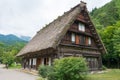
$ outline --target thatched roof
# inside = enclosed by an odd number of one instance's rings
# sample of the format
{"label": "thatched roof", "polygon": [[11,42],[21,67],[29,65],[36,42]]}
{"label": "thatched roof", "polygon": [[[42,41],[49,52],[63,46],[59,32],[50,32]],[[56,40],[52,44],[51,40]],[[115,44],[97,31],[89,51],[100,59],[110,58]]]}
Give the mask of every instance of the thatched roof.
{"label": "thatched roof", "polygon": [[81,3],[77,5],[73,8],[67,12],[63,14],[63,15],[59,17],[55,20],[39,31],[37,33],[29,43],[19,52],[17,56],[20,56],[31,53],[34,53],[44,49],[53,48],[53,49],[57,47],[56,46],[60,43],[59,42],[61,39],[65,34],[69,28],[72,23],[73,23],[77,16],[86,5],[86,3],[82,2]]}
{"label": "thatched roof", "polygon": [[51,48],[55,48],[56,47],[58,42],[59,42],[59,40],[67,31],[69,27],[72,23],[76,17],[80,12],[80,10],[83,5],[79,4],[73,8],[69,11],[65,13],[64,14],[64,15],[59,17],[51,23],[49,24],[38,32],[37,33],[29,43],[19,52],[17,56],[19,56],[29,53],[39,51],[43,49]]}

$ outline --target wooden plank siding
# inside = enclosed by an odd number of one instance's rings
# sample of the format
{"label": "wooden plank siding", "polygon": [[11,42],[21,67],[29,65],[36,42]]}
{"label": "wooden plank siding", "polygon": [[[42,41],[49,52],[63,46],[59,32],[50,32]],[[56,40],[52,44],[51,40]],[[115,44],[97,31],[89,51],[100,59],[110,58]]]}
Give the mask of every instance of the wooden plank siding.
{"label": "wooden plank siding", "polygon": [[[97,47],[96,42],[93,37],[94,37],[89,26],[88,25],[85,19],[85,16],[82,16],[85,14],[81,13],[80,13],[77,18],[72,25],[71,25],[66,34],[61,41],[60,46],[59,44],[59,48],[60,48],[58,52],[60,52],[59,58],[61,55],[61,57],[76,56],[84,56],[82,57],[86,58],[86,60],[88,64],[89,69],[90,71],[93,70],[97,70],[99,69],[100,71],[102,63],[101,60],[100,56],[101,54],[98,48]],[[85,25],[85,31],[80,31],[79,28],[79,23],[81,23]],[[75,35],[75,43],[72,43],[71,40],[71,34],[74,33]],[[91,44],[89,44],[89,37],[91,41]]]}
{"label": "wooden plank siding", "polygon": [[[89,46],[93,47],[97,47],[95,42],[93,38],[92,40],[93,37],[91,33],[89,28],[85,26],[85,32],[83,32],[79,30],[78,29],[78,23],[76,20],[71,26],[61,41],[61,43],[66,44],[72,44],[70,45],[74,44],[71,42],[71,34],[74,33],[75,33],[75,44],[78,45],[85,45],[91,47]],[[92,38],[91,39],[91,45],[88,45],[88,37]],[[83,43],[83,41],[84,41],[84,42]]]}
{"label": "wooden plank siding", "polygon": [[87,63],[90,71],[93,70],[100,70],[101,69],[100,65],[101,67],[101,62],[100,58],[99,58],[101,54],[100,54],[99,50],[84,49],[82,48],[72,47],[64,45],[59,45],[59,53],[60,51],[59,55],[60,53],[59,57],[61,58],[62,57],[66,57],[73,56],[78,57],[82,56],[82,57],[86,58]]}

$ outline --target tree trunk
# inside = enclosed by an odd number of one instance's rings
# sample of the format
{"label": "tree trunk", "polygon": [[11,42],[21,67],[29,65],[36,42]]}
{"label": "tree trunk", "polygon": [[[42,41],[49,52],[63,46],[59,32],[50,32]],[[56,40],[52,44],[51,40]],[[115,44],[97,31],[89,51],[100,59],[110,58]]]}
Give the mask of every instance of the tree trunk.
{"label": "tree trunk", "polygon": [[8,64],[5,64],[7,69],[8,69]]}
{"label": "tree trunk", "polygon": [[111,68],[110,67],[110,60],[108,58],[107,63],[107,67]]}
{"label": "tree trunk", "polygon": [[120,62],[119,58],[117,62],[118,64],[118,70],[120,67]]}

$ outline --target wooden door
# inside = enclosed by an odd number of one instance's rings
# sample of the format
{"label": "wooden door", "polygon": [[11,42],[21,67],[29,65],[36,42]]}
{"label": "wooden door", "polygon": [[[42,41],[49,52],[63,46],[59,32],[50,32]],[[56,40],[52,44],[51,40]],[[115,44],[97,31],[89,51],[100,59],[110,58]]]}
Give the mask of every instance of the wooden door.
{"label": "wooden door", "polygon": [[76,35],[76,42],[75,40],[76,44],[79,44],[79,37],[80,36]]}
{"label": "wooden door", "polygon": [[37,58],[36,70],[37,68],[38,70],[39,65],[41,65],[42,59],[41,58]]}

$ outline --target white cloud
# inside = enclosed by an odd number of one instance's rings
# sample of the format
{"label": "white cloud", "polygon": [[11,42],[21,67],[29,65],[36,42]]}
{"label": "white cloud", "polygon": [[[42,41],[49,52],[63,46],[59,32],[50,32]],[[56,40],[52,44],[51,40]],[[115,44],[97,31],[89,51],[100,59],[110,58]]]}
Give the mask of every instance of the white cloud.
{"label": "white cloud", "polygon": [[[0,33],[5,34],[9,34],[24,35],[31,36],[36,35],[34,34],[44,26],[55,19],[57,16],[61,15],[66,11],[67,11],[71,8],[75,6],[76,4],[80,3],[80,0],[0,0]],[[112,0],[82,0],[86,2],[87,2],[88,9],[91,10],[96,6],[99,7]]]}

